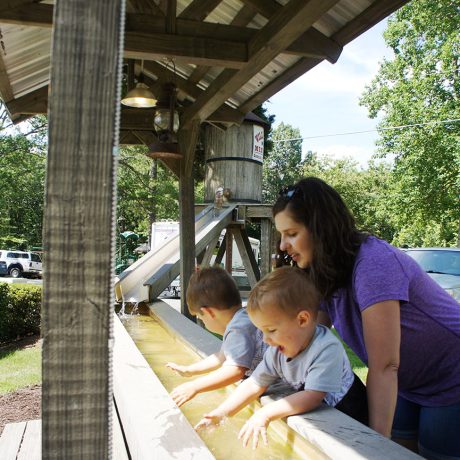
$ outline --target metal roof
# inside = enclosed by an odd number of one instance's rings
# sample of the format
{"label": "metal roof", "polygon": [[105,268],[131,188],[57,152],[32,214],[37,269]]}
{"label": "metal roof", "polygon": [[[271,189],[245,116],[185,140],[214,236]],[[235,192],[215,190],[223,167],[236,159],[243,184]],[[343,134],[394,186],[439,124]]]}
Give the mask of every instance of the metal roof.
{"label": "metal roof", "polygon": [[[167,24],[172,22],[164,0],[127,0],[127,15],[125,39],[125,57],[136,60],[135,73],[144,73],[150,85],[161,84],[173,76],[178,81],[179,99],[192,104],[199,98],[199,109],[187,108],[189,116],[225,124],[237,123],[243,119],[244,115],[324,59],[335,63],[343,46],[408,1],[406,0],[276,0],[178,0],[174,21],[175,30],[169,30]],[[50,71],[53,1],[21,0],[10,0],[0,7],[0,95],[7,107],[13,120],[22,120],[26,114],[45,113]],[[288,46],[270,54],[270,48],[276,48],[277,40],[265,46],[260,40],[270,40],[270,34],[264,38],[263,31],[272,28]],[[295,14],[302,14],[305,18],[305,29],[301,30],[302,22],[296,21]],[[276,29],[277,21],[286,25]],[[207,96],[211,91],[223,94]],[[292,9],[292,19],[285,13]],[[215,86],[222,81],[222,91]]]}

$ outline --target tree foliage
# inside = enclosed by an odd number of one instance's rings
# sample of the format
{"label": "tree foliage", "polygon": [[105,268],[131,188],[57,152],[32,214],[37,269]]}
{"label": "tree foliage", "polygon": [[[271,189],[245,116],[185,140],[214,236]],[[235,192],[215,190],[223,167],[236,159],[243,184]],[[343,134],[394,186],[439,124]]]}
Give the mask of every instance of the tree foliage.
{"label": "tree foliage", "polygon": [[2,123],[0,130],[0,247],[24,249],[42,245],[42,227],[44,200],[44,192],[46,157],[46,133],[42,119],[38,117],[23,127],[26,133],[12,126],[5,117],[1,117]]}
{"label": "tree foliage", "polygon": [[[387,43],[394,51],[394,58],[383,62],[377,75],[363,95],[360,102],[368,108],[371,118],[382,114],[379,148],[382,156],[390,155],[395,157],[394,186],[392,196],[393,222],[399,229],[395,238],[398,243],[451,245],[457,242],[460,208],[460,121],[460,3],[455,0],[419,0],[407,4],[391,18],[384,36]],[[397,126],[404,127],[399,129],[388,129]]]}
{"label": "tree foliage", "polygon": [[281,188],[297,181],[301,176],[301,168],[303,163],[302,156],[302,141],[299,129],[287,124],[281,123],[272,131],[271,140],[274,146],[264,157],[262,186],[263,194],[263,202],[271,203],[275,201]]}

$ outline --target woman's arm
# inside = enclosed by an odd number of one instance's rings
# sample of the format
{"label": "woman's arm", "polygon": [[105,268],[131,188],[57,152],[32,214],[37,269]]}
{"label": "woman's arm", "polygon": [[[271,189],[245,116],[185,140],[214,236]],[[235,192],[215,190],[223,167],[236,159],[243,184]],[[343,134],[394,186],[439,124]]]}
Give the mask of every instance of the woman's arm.
{"label": "woman's arm", "polygon": [[186,377],[197,375],[209,372],[216,369],[220,367],[225,360],[225,356],[221,351],[215,353],[196,363],[189,365],[182,365],[171,362],[167,362],[166,366],[180,375]]}
{"label": "woman's arm", "polygon": [[171,396],[179,407],[194,397],[198,393],[209,391],[224,387],[230,384],[238,381],[243,378],[247,369],[239,366],[230,365],[228,366],[222,366],[218,369],[206,375],[180,385],[171,392]]}
{"label": "woman's arm", "polygon": [[398,381],[397,377],[400,358],[401,327],[400,320],[400,303],[396,300],[389,300],[370,306],[362,312],[364,340],[368,357],[367,394],[368,398],[370,427],[385,436],[390,437],[396,404],[398,388]]}

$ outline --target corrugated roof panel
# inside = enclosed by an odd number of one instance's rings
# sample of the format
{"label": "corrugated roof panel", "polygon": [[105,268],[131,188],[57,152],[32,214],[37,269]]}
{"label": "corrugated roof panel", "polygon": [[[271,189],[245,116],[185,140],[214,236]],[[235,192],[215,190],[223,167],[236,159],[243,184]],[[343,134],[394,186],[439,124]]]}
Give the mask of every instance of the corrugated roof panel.
{"label": "corrugated roof panel", "polygon": [[6,70],[7,75],[15,98],[19,97],[44,85],[49,80],[50,64],[50,59],[51,29],[27,26],[29,27],[5,24],[0,24],[0,29],[2,37],[2,47],[1,54]]}

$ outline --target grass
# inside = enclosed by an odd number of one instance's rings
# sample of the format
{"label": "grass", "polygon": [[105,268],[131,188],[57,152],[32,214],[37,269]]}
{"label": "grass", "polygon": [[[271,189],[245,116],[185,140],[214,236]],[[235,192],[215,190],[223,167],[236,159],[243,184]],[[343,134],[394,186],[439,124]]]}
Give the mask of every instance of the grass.
{"label": "grass", "polygon": [[342,343],[345,349],[351,364],[354,373],[365,383],[366,381],[368,369],[367,367],[356,355],[346,344],[340,337],[337,332],[333,327],[332,331]]}
{"label": "grass", "polygon": [[34,346],[21,349],[5,351],[0,351],[0,394],[9,393],[28,386],[41,383],[41,347]]}

